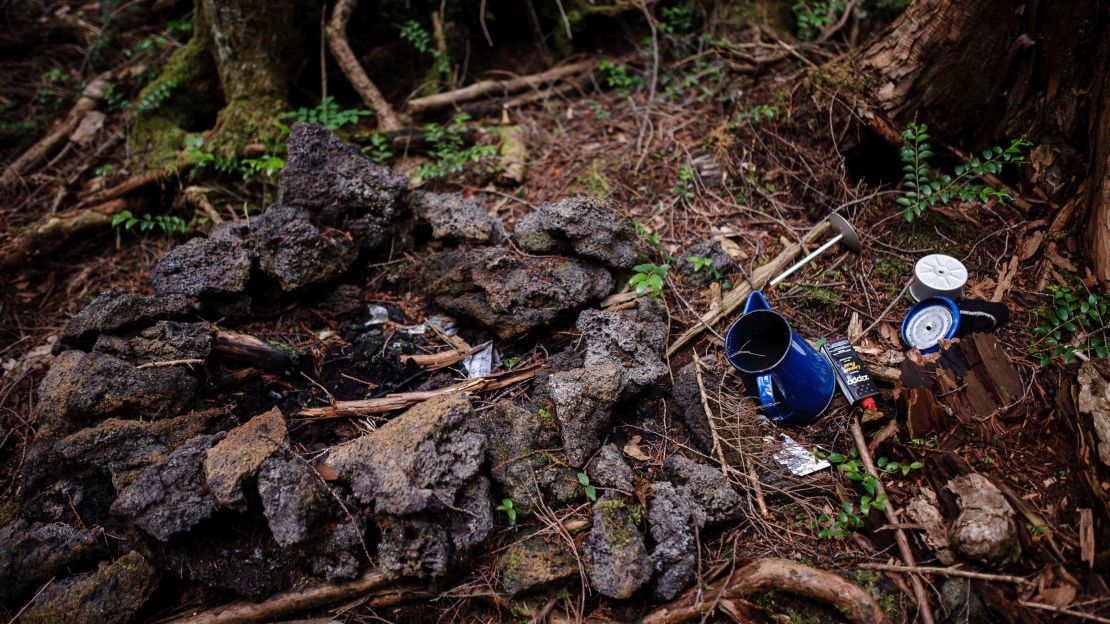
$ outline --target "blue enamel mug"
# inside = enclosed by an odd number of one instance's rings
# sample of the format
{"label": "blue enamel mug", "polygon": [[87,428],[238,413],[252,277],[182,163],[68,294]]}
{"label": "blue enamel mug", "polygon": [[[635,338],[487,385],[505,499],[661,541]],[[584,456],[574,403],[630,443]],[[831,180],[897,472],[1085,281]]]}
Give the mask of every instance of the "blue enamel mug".
{"label": "blue enamel mug", "polygon": [[795,332],[784,317],[771,309],[760,291],[752,291],[746,303],[743,315],[732,324],[725,337],[726,353],[729,361],[740,373],[748,392],[759,396],[764,412],[772,421],[787,424],[805,424],[821,416],[831,403],[836,387],[834,372],[829,362],[805,340]]}

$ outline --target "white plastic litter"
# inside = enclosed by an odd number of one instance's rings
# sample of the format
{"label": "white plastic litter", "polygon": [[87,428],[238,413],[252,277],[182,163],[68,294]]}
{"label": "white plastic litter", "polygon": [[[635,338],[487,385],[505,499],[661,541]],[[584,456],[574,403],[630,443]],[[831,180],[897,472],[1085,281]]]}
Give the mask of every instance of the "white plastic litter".
{"label": "white plastic litter", "polygon": [[490,375],[493,369],[500,364],[499,356],[492,342],[483,345],[479,350],[463,359],[462,363],[467,372],[468,379],[483,377]]}
{"label": "white plastic litter", "polygon": [[910,293],[917,302],[936,296],[943,296],[953,300],[959,300],[963,295],[963,290],[968,278],[967,268],[958,259],[942,254],[932,254],[920,258],[915,265],[914,274],[914,279],[910,287]]}

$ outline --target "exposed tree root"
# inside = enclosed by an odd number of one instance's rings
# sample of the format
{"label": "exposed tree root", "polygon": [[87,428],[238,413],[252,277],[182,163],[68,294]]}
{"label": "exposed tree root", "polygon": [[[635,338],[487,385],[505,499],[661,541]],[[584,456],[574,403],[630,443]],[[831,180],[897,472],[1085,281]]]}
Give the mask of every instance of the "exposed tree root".
{"label": "exposed tree root", "polygon": [[641,624],[677,624],[705,615],[719,606],[722,600],[742,598],[761,591],[778,590],[797,594],[830,604],[845,614],[850,620],[859,624],[875,624],[888,622],[884,613],[869,592],[836,574],[782,559],[760,559],[733,573],[727,585],[713,592],[702,592],[700,601],[693,602],[698,593],[690,592],[677,601],[650,613],[641,620]]}
{"label": "exposed tree root", "polygon": [[564,78],[592,70],[595,65],[594,59],[557,67],[535,74],[507,80],[488,80],[480,81],[457,90],[414,99],[408,102],[408,110],[415,114],[436,111],[495,94],[504,95],[530,88],[536,88]]}
{"label": "exposed tree root", "polygon": [[326,27],[327,41],[333,55],[351,84],[359,94],[365,104],[375,112],[379,126],[384,131],[391,132],[403,129],[403,124],[395,111],[368,76],[351,49],[346,36],[346,27],[357,4],[357,0],[338,0],[333,9],[332,16]]}
{"label": "exposed tree root", "polygon": [[111,222],[115,214],[128,208],[128,202],[124,199],[115,199],[92,207],[72,210],[54,215],[27,228],[6,245],[0,257],[0,270],[10,270],[18,268],[38,257],[52,253],[77,236],[98,230],[105,231],[111,226]]}

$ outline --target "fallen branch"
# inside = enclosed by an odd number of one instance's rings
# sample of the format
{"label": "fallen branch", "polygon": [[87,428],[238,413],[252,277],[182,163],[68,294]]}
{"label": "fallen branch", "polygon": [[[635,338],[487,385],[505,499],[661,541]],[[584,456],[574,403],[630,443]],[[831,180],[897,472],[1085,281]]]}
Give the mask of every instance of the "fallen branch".
{"label": "fallen branch", "polygon": [[770,590],[786,591],[831,604],[845,614],[850,620],[859,624],[881,624],[889,621],[870,593],[859,586],[833,573],[783,559],[760,559],[734,572],[728,585],[715,591],[700,591],[689,591],[682,599],[650,613],[641,620],[641,624],[677,624],[705,615],[718,606],[720,596],[726,599],[735,599]]}
{"label": "fallen branch", "polygon": [[325,29],[329,48],[346,77],[367,106],[375,112],[379,126],[383,131],[392,132],[402,129],[403,125],[393,108],[370,79],[352,51],[345,33],[347,25],[356,6],[358,0],[338,0],[333,9],[331,19]]}
{"label": "fallen branch", "polygon": [[50,155],[61,144],[66,141],[78,126],[87,113],[95,109],[104,97],[114,71],[108,71],[96,77],[86,86],[81,95],[61,124],[52,132],[34,144],[6,168],[0,178],[0,190],[6,190],[14,185],[27,173]]}
{"label": "fallen branch", "polygon": [[1006,582],[1018,584],[1034,584],[1030,580],[1019,576],[984,573],[950,567],[918,566],[912,567],[886,564],[864,563],[859,566],[864,569],[911,574],[930,574],[990,581]]}
{"label": "fallen branch", "polygon": [[291,369],[295,363],[293,355],[289,350],[273,346],[254,336],[224,329],[217,329],[214,351],[216,354],[260,368],[273,371],[283,371]]}
{"label": "fallen branch", "polygon": [[170,620],[171,624],[247,624],[258,622],[274,621],[288,614],[356,598],[366,593],[379,588],[390,582],[388,578],[380,572],[371,569],[356,580],[347,583],[318,585],[301,590],[284,592],[273,596],[259,603],[241,602],[233,603],[191,615]]}
{"label": "fallen branch", "polygon": [[[892,503],[887,496],[875,466],[860,424],[857,418],[852,418],[851,432],[861,459],[869,475],[874,478],[877,489],[877,498],[881,497],[887,501],[883,508],[889,524],[897,526],[899,522]],[[934,620],[930,605],[920,575],[910,574],[910,580],[919,615],[924,624],[933,624]],[[911,568],[916,568],[916,562],[903,528],[895,528],[895,540],[904,564]]]}
{"label": "fallen branch", "polygon": [[378,398],[349,401],[338,401],[333,405],[305,409],[299,412],[299,416],[310,419],[319,420],[366,416],[404,409],[438,396],[460,392],[468,394],[502,388],[532,378],[540,365],[536,364],[522,369],[485,377],[476,378],[435,390],[393,394]]}
{"label": "fallen branch", "polygon": [[803,245],[811,244],[824,235],[830,228],[828,221],[822,221],[802,238],[802,244],[794,243],[787,245],[780,254],[765,265],[754,270],[750,279],[736,285],[722,300],[720,305],[713,306],[701,316],[697,324],[690,327],[667,348],[667,357],[671,356],[684,345],[742,306],[751,291],[763,288],[770,280],[788,267],[803,252]]}
{"label": "fallen branch", "polygon": [[1081,619],[1106,624],[1110,624],[1110,619],[1092,614],[1086,613],[1072,609],[1063,608],[1048,604],[1019,600],[1018,604],[1024,607],[1048,611]]}
{"label": "fallen branch", "polygon": [[134,191],[159,182],[164,178],[163,174],[157,173],[151,173],[132,177],[119,185],[92,195],[81,200],[75,208],[82,208],[112,200],[124,197]]}
{"label": "fallen branch", "polygon": [[138,366],[135,368],[140,369],[166,367],[182,365],[201,365],[205,363],[205,360],[196,358],[190,358],[188,359],[181,359],[151,362],[149,362]]}
{"label": "fallen branch", "polygon": [[514,92],[537,87],[573,75],[592,70],[596,64],[593,60],[589,60],[553,68],[539,73],[507,80],[483,80],[453,91],[413,99],[408,102],[408,110],[414,114],[430,112],[447,108],[494,94],[506,95]]}
{"label": "fallen branch", "polygon": [[34,259],[52,253],[77,236],[99,230],[107,232],[115,215],[128,207],[127,200],[117,199],[93,207],[68,211],[53,215],[26,228],[7,244],[0,258],[0,270],[9,271],[20,267]]}

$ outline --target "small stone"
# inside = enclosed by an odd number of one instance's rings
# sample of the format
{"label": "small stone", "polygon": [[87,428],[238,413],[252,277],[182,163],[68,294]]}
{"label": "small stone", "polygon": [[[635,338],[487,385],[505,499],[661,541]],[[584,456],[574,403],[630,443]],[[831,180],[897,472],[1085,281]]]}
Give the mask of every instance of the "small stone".
{"label": "small stone", "polygon": [[603,366],[597,366],[553,374],[550,379],[551,397],[555,406],[555,416],[559,422],[567,460],[571,467],[581,467],[601,445],[601,436],[610,425],[613,406],[619,396],[622,370],[616,363]]}
{"label": "small stone", "polygon": [[65,576],[68,568],[90,563],[108,555],[95,533],[60,523],[33,523],[17,518],[0,528],[0,603],[8,603],[39,587],[52,578]]}
{"label": "small stone", "polygon": [[194,301],[184,295],[146,296],[125,293],[114,286],[97,297],[73,317],[61,331],[53,347],[54,355],[70,349],[90,350],[101,333],[119,333],[152,324],[156,321],[185,318],[194,312]]}
{"label": "small stone", "polygon": [[554,203],[545,204],[518,222],[514,235],[520,247],[527,251],[538,253],[558,252],[570,248],[579,256],[597,261],[612,268],[628,270],[638,263],[639,256],[636,246],[637,233],[631,221],[617,214],[610,204],[592,197],[579,196]]}
{"label": "small stone", "polygon": [[941,585],[940,596],[947,617],[945,621],[954,624],[974,624],[982,622],[998,621],[986,607],[972,587],[971,579],[963,578],[949,578]]}
{"label": "small stone", "polygon": [[665,459],[664,468],[678,492],[689,495],[695,503],[695,513],[699,526],[708,526],[738,519],[742,515],[741,498],[732,488],[720,470],[693,461],[679,455],[670,455]]}
{"label": "small stone", "polygon": [[378,547],[379,563],[383,572],[393,578],[438,578],[445,575],[451,562],[451,545],[446,528],[433,520],[420,516],[395,516],[387,515],[379,517],[379,526],[381,537]]}
{"label": "small stone", "polygon": [[196,237],[178,246],[160,258],[151,273],[151,282],[156,295],[163,296],[175,294],[198,297],[220,297],[245,293],[253,262],[249,249],[242,243],[224,238]]}
{"label": "small stone", "polygon": [[434,193],[416,190],[411,196],[410,201],[416,217],[432,226],[432,238],[465,242],[486,243],[498,241],[505,235],[500,221],[489,215],[478,201],[466,198],[456,193]]}
{"label": "small stone", "polygon": [[113,514],[129,520],[160,541],[166,541],[173,535],[184,532],[211,516],[215,510],[216,502],[208,492],[205,482],[203,465],[207,452],[212,445],[224,436],[220,434],[196,436],[174,451],[164,460],[150,467],[129,486],[120,493],[112,508]]}
{"label": "small stone", "polygon": [[259,255],[260,268],[267,274],[277,280],[283,291],[293,291],[312,284],[328,282],[346,272],[358,255],[358,247],[350,237],[339,230],[319,227],[312,222],[306,209],[276,204],[271,206],[256,220],[253,240]]}
{"label": "small stone", "polygon": [[614,498],[600,500],[593,505],[592,529],[582,544],[581,555],[585,570],[592,587],[602,595],[616,599],[627,599],[651,579],[652,568],[642,537],[630,516],[626,501]]}
{"label": "small stone", "polygon": [[1017,540],[1017,529],[1014,519],[1015,512],[997,487],[988,479],[976,473],[952,479],[945,487],[956,495],[960,513],[950,532],[951,540],[957,552],[966,559],[989,564],[1001,564],[1016,560],[1020,553],[1020,546]]}
{"label": "small stone", "polygon": [[104,564],[95,572],[80,575],[51,583],[37,596],[20,618],[21,622],[95,622],[99,624],[126,624],[132,620],[157,588],[160,574],[138,552],[130,552],[110,564]]}
{"label": "small stone", "polygon": [[190,323],[162,320],[132,336],[126,338],[102,333],[92,349],[97,352],[112,355],[132,364],[139,365],[156,362],[164,362],[186,360],[205,360],[211,352],[215,342],[215,333],[210,323],[203,322]]}
{"label": "small stone", "polygon": [[279,449],[288,446],[288,436],[284,418],[279,409],[275,408],[254,417],[246,423],[229,431],[225,438],[207,451],[204,467],[207,485],[212,495],[221,506],[239,510],[246,510],[244,486],[247,480],[255,475],[266,459]]}
{"label": "small stone", "polygon": [[578,578],[578,565],[573,553],[566,543],[557,537],[537,535],[513,544],[498,557],[496,567],[503,586],[511,599],[523,594],[561,588],[576,582]]}
{"label": "small stone", "polygon": [[633,490],[633,473],[620,452],[614,445],[604,445],[587,467],[586,471],[589,477],[591,485],[603,488],[619,490],[627,494],[631,494]]}
{"label": "small stone", "polygon": [[[723,276],[732,272],[736,266],[735,262],[716,238],[693,245],[682,254],[678,267],[684,283],[696,287],[705,287],[715,280],[714,275]],[[705,260],[709,261],[709,265],[704,265]]]}
{"label": "small stone", "polygon": [[494,520],[489,480],[479,475],[459,492],[455,507],[450,516],[450,538],[457,554],[465,554],[472,548],[484,542],[494,528]]}
{"label": "small stone", "polygon": [[651,485],[652,498],[648,510],[648,524],[655,547],[652,553],[652,560],[656,575],[654,594],[660,600],[672,600],[693,583],[697,570],[696,515],[691,498],[678,492],[671,483],[657,482]]}
{"label": "small stone", "polygon": [[576,324],[586,343],[585,367],[618,364],[622,367],[622,398],[628,398],[667,376],[668,370],[662,356],[666,344],[667,332],[665,320],[657,305],[649,299],[641,297],[635,310],[613,311],[587,310],[581,313]]}
{"label": "small stone", "polygon": [[275,455],[263,461],[258,473],[258,491],[268,524],[276,542],[283,546],[291,546],[302,542],[313,536],[312,530],[317,523],[330,515],[334,502],[321,479],[303,460]]}
{"label": "small stone", "polygon": [[357,577],[360,566],[359,554],[364,552],[365,544],[360,536],[364,531],[362,519],[356,518],[339,524],[325,534],[324,538],[309,548],[310,558],[309,563],[313,574],[325,577],[328,581],[347,580]]}
{"label": "small stone", "polygon": [[[672,393],[674,399],[684,420],[693,440],[701,451],[708,453],[713,449],[712,431],[702,401],[701,391],[697,380],[696,363],[691,362],[676,372]],[[723,372],[714,356],[704,356],[701,361],[703,370],[703,379],[708,393],[721,387]]]}
{"label": "small stone", "polygon": [[442,511],[452,505],[457,493],[478,473],[484,458],[485,436],[471,428],[472,409],[468,399],[463,393],[432,398],[411,408],[374,432],[333,448],[326,463],[339,472],[341,478],[350,484],[355,497],[364,504],[372,504],[376,513],[411,514],[423,511]]}

